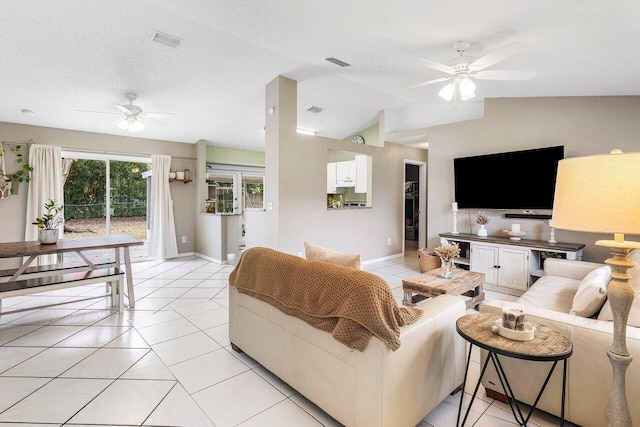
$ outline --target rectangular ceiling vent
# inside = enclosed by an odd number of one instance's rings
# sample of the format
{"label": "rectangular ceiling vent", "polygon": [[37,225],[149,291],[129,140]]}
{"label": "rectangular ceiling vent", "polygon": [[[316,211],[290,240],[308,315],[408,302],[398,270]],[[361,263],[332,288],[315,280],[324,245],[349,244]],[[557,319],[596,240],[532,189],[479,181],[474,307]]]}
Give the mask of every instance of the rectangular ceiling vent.
{"label": "rectangular ceiling vent", "polygon": [[345,62],[333,57],[329,57],[331,58],[325,58],[325,60],[330,62],[336,65],[343,67],[347,67],[351,65],[351,64]]}
{"label": "rectangular ceiling vent", "polygon": [[162,44],[168,46],[172,48],[178,48],[182,42],[182,39],[168,34],[157,31],[154,31],[152,35],[151,40],[157,43]]}
{"label": "rectangular ceiling vent", "polygon": [[307,111],[314,113],[319,113],[323,111],[323,108],[322,108],[315,106],[311,106]]}

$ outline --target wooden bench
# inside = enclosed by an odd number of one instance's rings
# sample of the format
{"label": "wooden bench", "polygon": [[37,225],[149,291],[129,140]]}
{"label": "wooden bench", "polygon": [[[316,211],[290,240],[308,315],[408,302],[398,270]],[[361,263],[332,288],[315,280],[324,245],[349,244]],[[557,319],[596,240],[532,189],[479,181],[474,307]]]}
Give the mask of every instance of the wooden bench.
{"label": "wooden bench", "polygon": [[[49,270],[49,275],[41,277],[32,277],[25,279],[0,283],[0,310],[3,298],[30,294],[98,283],[105,282],[111,285],[112,306],[115,305],[116,294],[117,295],[119,312],[123,310],[123,281],[124,272],[117,268],[112,267],[92,270],[77,271],[51,275],[51,269]],[[61,303],[52,304],[27,308],[29,309],[42,308],[60,304]],[[0,315],[18,312],[27,309],[19,309],[7,312],[0,312]],[[42,267],[32,267],[39,270]],[[77,300],[69,302],[77,302]]]}
{"label": "wooden bench", "polygon": [[[32,278],[50,276],[53,271],[58,271],[61,273],[65,273],[90,270],[92,268],[82,261],[76,261],[74,262],[68,262],[39,266],[28,267],[21,272],[20,275],[29,275],[28,278]],[[96,267],[104,268],[111,267],[116,267],[116,263],[114,259],[106,258],[92,261],[92,264]],[[7,281],[21,269],[15,268],[11,269],[0,270],[0,281]]]}

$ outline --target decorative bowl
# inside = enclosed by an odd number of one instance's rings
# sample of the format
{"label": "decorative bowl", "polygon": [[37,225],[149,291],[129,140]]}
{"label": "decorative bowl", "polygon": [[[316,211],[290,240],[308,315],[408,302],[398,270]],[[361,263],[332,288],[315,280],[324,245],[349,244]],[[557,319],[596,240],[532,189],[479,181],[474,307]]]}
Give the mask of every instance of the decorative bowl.
{"label": "decorative bowl", "polygon": [[518,231],[518,232],[510,230],[505,230],[502,230],[510,236],[510,240],[518,241],[528,233],[524,231]]}
{"label": "decorative bowl", "polygon": [[502,319],[496,319],[495,324],[491,326],[492,332],[497,333],[502,336],[509,339],[513,340],[522,341],[528,341],[532,340],[535,336],[536,328],[526,321],[524,325],[525,329],[524,331],[520,331],[506,328],[502,326]]}

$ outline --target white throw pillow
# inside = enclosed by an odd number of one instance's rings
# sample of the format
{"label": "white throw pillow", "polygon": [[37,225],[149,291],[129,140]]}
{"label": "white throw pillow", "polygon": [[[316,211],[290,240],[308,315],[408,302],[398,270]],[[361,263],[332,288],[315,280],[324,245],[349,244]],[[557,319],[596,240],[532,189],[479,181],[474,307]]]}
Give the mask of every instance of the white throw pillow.
{"label": "white throw pillow", "polygon": [[[627,271],[630,276],[630,283],[634,289],[635,295],[635,299],[632,305],[628,319],[627,324],[631,326],[640,327],[640,249],[635,249],[630,252],[629,259],[630,261],[634,262],[635,266]],[[609,300],[607,300],[602,308],[598,317],[598,320],[612,321],[613,319]]]}
{"label": "white throw pillow", "polygon": [[350,253],[342,253],[330,250],[320,246],[306,242],[304,243],[305,249],[306,259],[326,262],[356,269],[361,269],[361,259],[360,254]]}
{"label": "white throw pillow", "polygon": [[595,269],[587,274],[580,283],[577,291],[574,296],[570,314],[582,317],[590,317],[597,313],[602,307],[606,300],[606,288],[611,276],[611,270],[609,266],[604,266]]}

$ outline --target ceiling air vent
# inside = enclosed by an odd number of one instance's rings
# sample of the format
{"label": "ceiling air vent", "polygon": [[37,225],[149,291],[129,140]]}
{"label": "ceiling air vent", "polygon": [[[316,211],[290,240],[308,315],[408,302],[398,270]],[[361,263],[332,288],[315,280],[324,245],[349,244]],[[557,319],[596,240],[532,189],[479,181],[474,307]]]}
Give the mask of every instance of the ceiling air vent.
{"label": "ceiling air vent", "polygon": [[342,67],[346,67],[352,65],[350,64],[340,60],[333,57],[329,57],[331,58],[325,58],[325,60],[330,62],[334,64]]}
{"label": "ceiling air vent", "polygon": [[317,107],[318,106],[313,106],[307,109],[307,111],[314,113],[319,113],[323,111],[323,108]]}
{"label": "ceiling air vent", "polygon": [[157,31],[154,31],[151,37],[152,41],[174,48],[178,48],[182,41],[182,39],[168,34]]}

